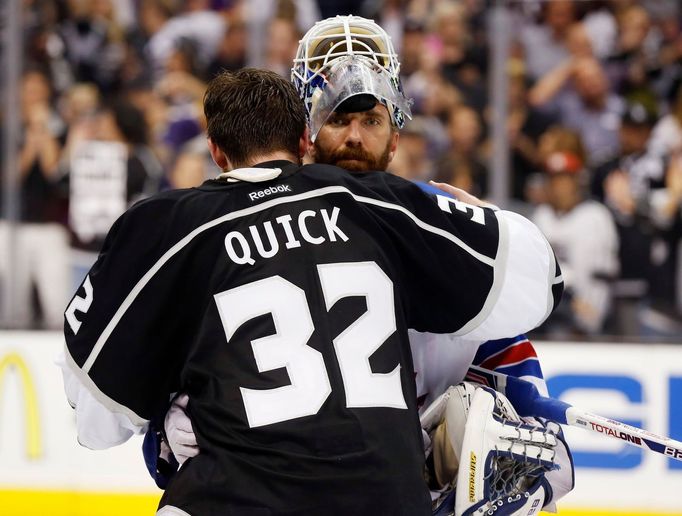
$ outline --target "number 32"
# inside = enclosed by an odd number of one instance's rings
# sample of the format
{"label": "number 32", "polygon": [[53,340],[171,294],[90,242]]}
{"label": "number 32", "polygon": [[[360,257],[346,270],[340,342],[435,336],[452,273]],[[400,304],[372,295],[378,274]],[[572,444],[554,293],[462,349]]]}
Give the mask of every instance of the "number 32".
{"label": "number 32", "polygon": [[[278,388],[259,390],[240,387],[249,425],[253,428],[316,414],[332,391],[322,354],[306,344],[314,331],[314,326],[304,291],[280,276],[273,276],[214,295],[228,342],[240,326],[258,316],[271,313],[275,327],[275,334],[251,341],[252,347],[259,373],[285,367],[292,383]],[[317,265],[327,312],[341,299],[350,296],[365,296],[368,310],[333,340],[335,353],[341,370],[346,396],[346,406],[350,408],[365,407],[387,407],[407,409],[402,390],[399,365],[389,373],[373,373],[368,359],[396,329],[392,282],[375,262],[357,262]]]}

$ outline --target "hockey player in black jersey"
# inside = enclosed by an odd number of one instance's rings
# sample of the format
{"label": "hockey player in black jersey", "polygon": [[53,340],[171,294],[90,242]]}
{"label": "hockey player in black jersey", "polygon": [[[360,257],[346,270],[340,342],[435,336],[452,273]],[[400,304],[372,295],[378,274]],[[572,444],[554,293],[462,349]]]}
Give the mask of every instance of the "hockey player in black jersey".
{"label": "hockey player in black jersey", "polygon": [[[311,153],[317,163],[338,165],[355,173],[371,170],[384,170],[396,149],[400,127],[410,112],[400,86],[399,63],[389,36],[374,21],[356,16],[337,16],[316,23],[300,41],[292,72],[292,80],[305,103],[315,139]],[[548,392],[533,344],[523,335],[484,342],[445,334],[422,333],[408,330],[415,372],[415,379],[420,415],[450,386],[462,383],[468,364],[488,367],[533,381],[542,394]],[[179,393],[164,421],[153,421],[145,438],[145,455],[150,472],[160,487],[164,487],[180,463],[200,453],[187,410],[188,395]],[[534,474],[524,506],[514,508],[498,506],[501,513],[525,514],[538,503],[549,511],[553,504],[573,488],[573,466],[567,446],[560,436],[554,449],[558,468],[543,475]],[[446,488],[453,480],[440,470],[452,470],[453,464],[444,469],[438,466],[432,493],[437,497],[433,502],[434,514],[448,514],[454,501],[453,493]],[[471,204],[479,204],[477,199],[468,200],[466,192],[456,191],[457,198]],[[442,191],[424,183],[416,183],[425,191],[442,195]],[[537,432],[556,431],[533,420]],[[385,81],[372,69],[382,65]],[[433,455],[441,457],[440,449],[437,445]],[[159,431],[165,426],[166,436]],[[425,448],[430,447],[426,438]]]}
{"label": "hockey player in black jersey", "polygon": [[[445,199],[437,204],[415,185],[384,173],[351,174],[334,166],[297,164],[306,149],[305,112],[290,84],[270,72],[245,70],[219,77],[209,85],[205,105],[212,156],[225,173],[195,189],[167,192],[136,204],[118,220],[108,236],[103,251],[66,311],[65,388],[78,417],[79,442],[94,449],[113,446],[146,429],[149,420],[164,412],[172,392],[187,392],[201,454],[185,464],[171,481],[162,500],[160,514],[312,515],[323,514],[430,514],[430,497],[421,476],[423,456],[407,327],[426,332],[494,338],[531,329],[551,311],[559,288],[554,283],[556,265],[549,245],[535,227],[521,216]],[[495,313],[521,312],[510,327],[496,334]],[[520,248],[526,249],[523,264],[510,258]]]}

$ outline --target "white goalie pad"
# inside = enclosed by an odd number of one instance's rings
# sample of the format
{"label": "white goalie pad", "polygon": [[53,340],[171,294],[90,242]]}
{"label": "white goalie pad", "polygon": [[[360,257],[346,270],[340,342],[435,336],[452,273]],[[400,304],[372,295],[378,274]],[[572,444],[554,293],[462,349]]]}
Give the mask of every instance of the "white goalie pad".
{"label": "white goalie pad", "polygon": [[558,426],[548,427],[530,424],[521,420],[511,404],[503,395],[480,385],[465,382],[450,388],[424,411],[420,420],[428,439],[425,443],[426,453],[432,453],[433,470],[430,480],[436,507],[444,500],[452,502],[445,494],[454,487],[456,491],[454,506],[449,513],[457,516],[480,515],[537,515],[554,493],[544,474],[553,474],[558,467],[556,463],[557,450],[564,450],[563,443],[557,438]]}
{"label": "white goalie pad", "polygon": [[475,392],[470,404],[461,451],[460,470],[456,484],[455,514],[463,516],[485,514],[529,516],[540,512],[547,494],[545,474],[556,469],[556,448],[558,440],[554,432],[546,428],[530,425],[523,422],[507,399],[501,394],[486,387],[479,387]]}
{"label": "white goalie pad", "polygon": [[420,418],[422,428],[428,434],[429,442],[425,447],[426,456],[433,452],[433,459],[436,487],[440,489],[449,486],[454,486],[454,481],[456,477],[459,464],[466,421],[468,416],[470,404],[476,389],[475,385],[467,382],[450,387],[425,410]]}

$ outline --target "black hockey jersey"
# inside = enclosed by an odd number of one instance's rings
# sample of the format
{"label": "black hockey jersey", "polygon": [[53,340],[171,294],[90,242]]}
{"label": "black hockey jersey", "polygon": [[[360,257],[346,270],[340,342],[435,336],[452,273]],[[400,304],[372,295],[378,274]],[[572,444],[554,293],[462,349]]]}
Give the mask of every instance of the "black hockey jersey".
{"label": "black hockey jersey", "polygon": [[[543,292],[533,324],[539,324],[553,307],[562,287],[551,250],[530,222],[523,232],[495,211],[428,194],[410,182],[385,173],[352,174],[333,166],[268,162],[259,169],[281,169],[277,178],[263,182],[211,180],[197,188],[167,192],[137,203],[113,225],[99,257],[65,313],[66,358],[72,372],[99,403],[141,430],[150,419],[163,417],[173,392],[189,393],[189,409],[201,453],[185,463],[169,485],[160,504],[174,506],[192,515],[430,515],[430,498],[422,476],[424,456],[417,412],[413,369],[407,330],[464,335],[490,324],[509,287],[526,283]],[[511,271],[509,255],[525,230],[542,267]],[[528,313],[521,294],[518,308]],[[249,168],[236,175],[249,177]]]}

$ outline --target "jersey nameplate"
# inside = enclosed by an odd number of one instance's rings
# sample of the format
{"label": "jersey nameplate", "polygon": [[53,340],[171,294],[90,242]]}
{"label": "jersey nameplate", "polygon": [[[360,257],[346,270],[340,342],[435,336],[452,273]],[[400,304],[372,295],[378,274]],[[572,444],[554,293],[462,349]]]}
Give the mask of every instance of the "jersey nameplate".
{"label": "jersey nameplate", "polygon": [[[301,240],[314,245],[318,245],[328,242],[336,242],[338,236],[344,243],[350,239],[339,227],[338,220],[340,212],[339,207],[334,207],[329,214],[328,209],[312,210],[303,210],[295,218],[288,214],[277,217],[274,221],[267,221],[261,224],[249,226],[248,233],[239,231],[230,231],[225,238],[225,246],[229,259],[237,264],[243,265],[248,264],[255,265],[254,255],[263,258],[273,258],[280,250],[282,244],[285,249],[301,247]],[[277,228],[280,237],[284,237],[281,243],[274,229]],[[320,231],[320,220],[325,231]],[[317,234],[310,228],[317,227]]]}

